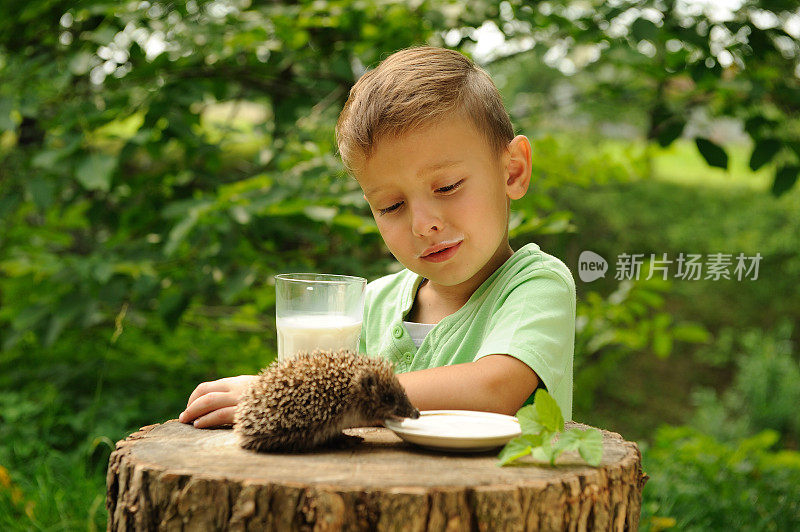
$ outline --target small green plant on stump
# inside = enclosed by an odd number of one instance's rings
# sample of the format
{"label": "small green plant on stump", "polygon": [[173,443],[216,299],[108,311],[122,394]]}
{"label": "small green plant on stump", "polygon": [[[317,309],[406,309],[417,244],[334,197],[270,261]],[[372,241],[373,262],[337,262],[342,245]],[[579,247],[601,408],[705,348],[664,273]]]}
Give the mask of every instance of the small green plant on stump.
{"label": "small green plant on stump", "polygon": [[515,414],[521,425],[522,435],[507,443],[498,456],[501,467],[529,454],[536,460],[546,462],[554,465],[557,458],[563,451],[577,451],[589,465],[599,466],[603,453],[602,434],[595,428],[584,430],[573,428],[565,431],[563,415],[557,403],[547,391],[539,388],[534,397],[534,404],[524,406]]}

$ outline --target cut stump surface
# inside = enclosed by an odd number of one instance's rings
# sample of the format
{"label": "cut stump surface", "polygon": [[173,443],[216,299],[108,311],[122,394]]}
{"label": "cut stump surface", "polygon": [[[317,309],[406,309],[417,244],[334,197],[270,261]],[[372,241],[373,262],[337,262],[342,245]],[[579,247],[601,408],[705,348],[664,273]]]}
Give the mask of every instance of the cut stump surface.
{"label": "cut stump surface", "polygon": [[[108,530],[358,530],[447,531],[562,530],[637,530],[641,504],[641,491],[646,479],[641,470],[641,455],[636,444],[603,430],[604,455],[600,467],[588,467],[576,453],[564,453],[554,467],[524,460],[518,465],[498,467],[497,451],[478,453],[451,453],[431,451],[406,444],[386,428],[364,428],[345,431],[363,437],[365,442],[348,449],[325,449],[303,454],[257,453],[240,448],[231,429],[198,429],[174,420],[145,427],[118,443],[110,458],[107,477]],[[567,427],[589,428],[570,422]]]}

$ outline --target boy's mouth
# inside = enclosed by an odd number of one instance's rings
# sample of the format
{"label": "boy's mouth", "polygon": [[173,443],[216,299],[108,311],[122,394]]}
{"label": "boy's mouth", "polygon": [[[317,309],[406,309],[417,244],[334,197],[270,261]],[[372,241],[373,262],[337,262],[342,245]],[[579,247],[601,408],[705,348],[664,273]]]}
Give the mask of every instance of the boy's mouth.
{"label": "boy's mouth", "polygon": [[420,258],[426,261],[436,263],[445,261],[451,258],[456,253],[463,241],[444,242],[431,247],[425,250],[420,256]]}

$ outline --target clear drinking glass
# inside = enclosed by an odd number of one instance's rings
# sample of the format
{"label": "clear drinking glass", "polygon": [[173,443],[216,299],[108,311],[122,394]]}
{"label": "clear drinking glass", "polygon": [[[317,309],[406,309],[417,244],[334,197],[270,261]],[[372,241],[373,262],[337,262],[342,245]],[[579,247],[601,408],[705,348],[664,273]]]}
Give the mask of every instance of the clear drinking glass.
{"label": "clear drinking glass", "polygon": [[366,279],[354,276],[308,273],[276,274],[276,322],[278,341],[278,361],[295,356],[300,351],[311,351],[315,349],[335,351],[344,348],[357,352],[362,325]]}

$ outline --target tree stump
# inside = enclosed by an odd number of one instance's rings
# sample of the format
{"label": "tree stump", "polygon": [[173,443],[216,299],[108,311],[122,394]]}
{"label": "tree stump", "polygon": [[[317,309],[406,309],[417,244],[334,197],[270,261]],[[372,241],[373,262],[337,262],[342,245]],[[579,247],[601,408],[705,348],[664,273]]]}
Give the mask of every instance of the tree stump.
{"label": "tree stump", "polygon": [[576,453],[564,453],[553,467],[530,461],[503,467],[497,465],[497,451],[478,453],[451,453],[430,451],[407,444],[386,428],[351,429],[346,432],[364,437],[364,442],[349,449],[325,449],[303,454],[258,453],[241,449],[231,429],[198,429],[174,420],[144,427],[119,443],[110,457],[107,478],[108,530],[354,530],[450,531],[561,530],[637,530],[640,513],[642,488],[646,479],[641,470],[641,455],[636,443],[625,441],[619,434],[603,431],[604,454],[600,467],[588,467]]}

